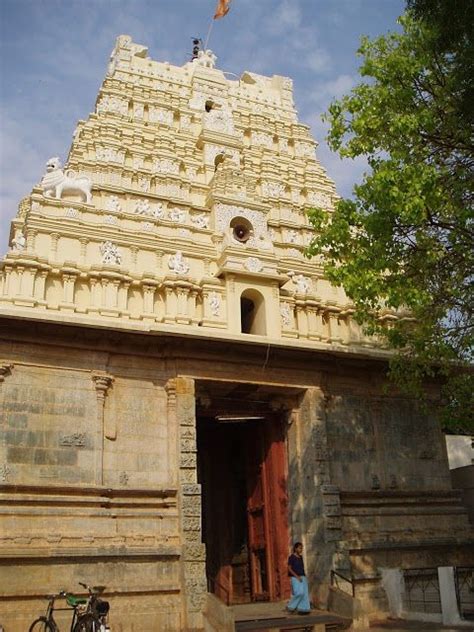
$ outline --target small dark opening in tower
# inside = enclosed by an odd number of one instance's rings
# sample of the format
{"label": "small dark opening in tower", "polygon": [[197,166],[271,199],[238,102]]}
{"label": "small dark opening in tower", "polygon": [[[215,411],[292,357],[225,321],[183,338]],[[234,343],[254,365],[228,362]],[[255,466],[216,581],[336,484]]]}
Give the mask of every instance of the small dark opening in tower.
{"label": "small dark opening in tower", "polygon": [[254,317],[255,304],[250,298],[241,297],[241,329],[242,333],[251,333]]}
{"label": "small dark opening in tower", "polygon": [[205,108],[206,112],[210,112],[213,108],[214,107],[214,103],[210,100],[207,100],[205,103]]}

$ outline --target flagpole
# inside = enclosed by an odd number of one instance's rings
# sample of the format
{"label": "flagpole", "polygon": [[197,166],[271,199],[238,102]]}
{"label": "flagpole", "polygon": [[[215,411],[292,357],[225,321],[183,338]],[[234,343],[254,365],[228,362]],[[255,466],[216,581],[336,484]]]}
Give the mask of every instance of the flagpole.
{"label": "flagpole", "polygon": [[215,21],[214,18],[211,18],[211,19],[205,42],[204,47],[204,51],[207,50],[208,44],[212,29],[214,21]]}

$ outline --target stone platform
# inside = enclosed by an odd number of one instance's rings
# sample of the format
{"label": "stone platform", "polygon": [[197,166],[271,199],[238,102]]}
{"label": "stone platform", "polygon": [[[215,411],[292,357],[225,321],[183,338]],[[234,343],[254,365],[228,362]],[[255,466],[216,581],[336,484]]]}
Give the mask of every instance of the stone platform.
{"label": "stone platform", "polygon": [[349,629],[351,621],[327,611],[316,609],[307,615],[290,614],[285,610],[286,602],[271,603],[265,602],[255,603],[232,606],[235,618],[235,632],[261,630],[285,630],[296,632],[325,632]]}

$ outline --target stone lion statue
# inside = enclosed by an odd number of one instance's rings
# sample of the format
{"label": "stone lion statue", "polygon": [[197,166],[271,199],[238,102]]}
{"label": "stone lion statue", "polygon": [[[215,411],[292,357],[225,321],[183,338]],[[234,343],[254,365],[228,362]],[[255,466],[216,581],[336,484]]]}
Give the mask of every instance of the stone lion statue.
{"label": "stone lion statue", "polygon": [[78,193],[82,194],[84,201],[89,204],[92,198],[91,190],[92,186],[92,181],[88,176],[78,175],[72,169],[68,169],[64,173],[61,167],[61,163],[59,157],[52,157],[46,164],[46,173],[43,177],[41,183],[43,193],[45,197],[55,197],[57,200],[62,198],[63,193]]}

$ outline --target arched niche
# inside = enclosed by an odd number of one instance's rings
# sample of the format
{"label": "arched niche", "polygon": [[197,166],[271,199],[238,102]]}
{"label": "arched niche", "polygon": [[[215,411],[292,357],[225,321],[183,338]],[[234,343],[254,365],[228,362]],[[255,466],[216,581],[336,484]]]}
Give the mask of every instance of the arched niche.
{"label": "arched niche", "polygon": [[256,335],[266,335],[267,331],[266,323],[265,304],[265,300],[262,294],[258,291],[254,289],[247,289],[242,292],[240,299],[241,333]]}

